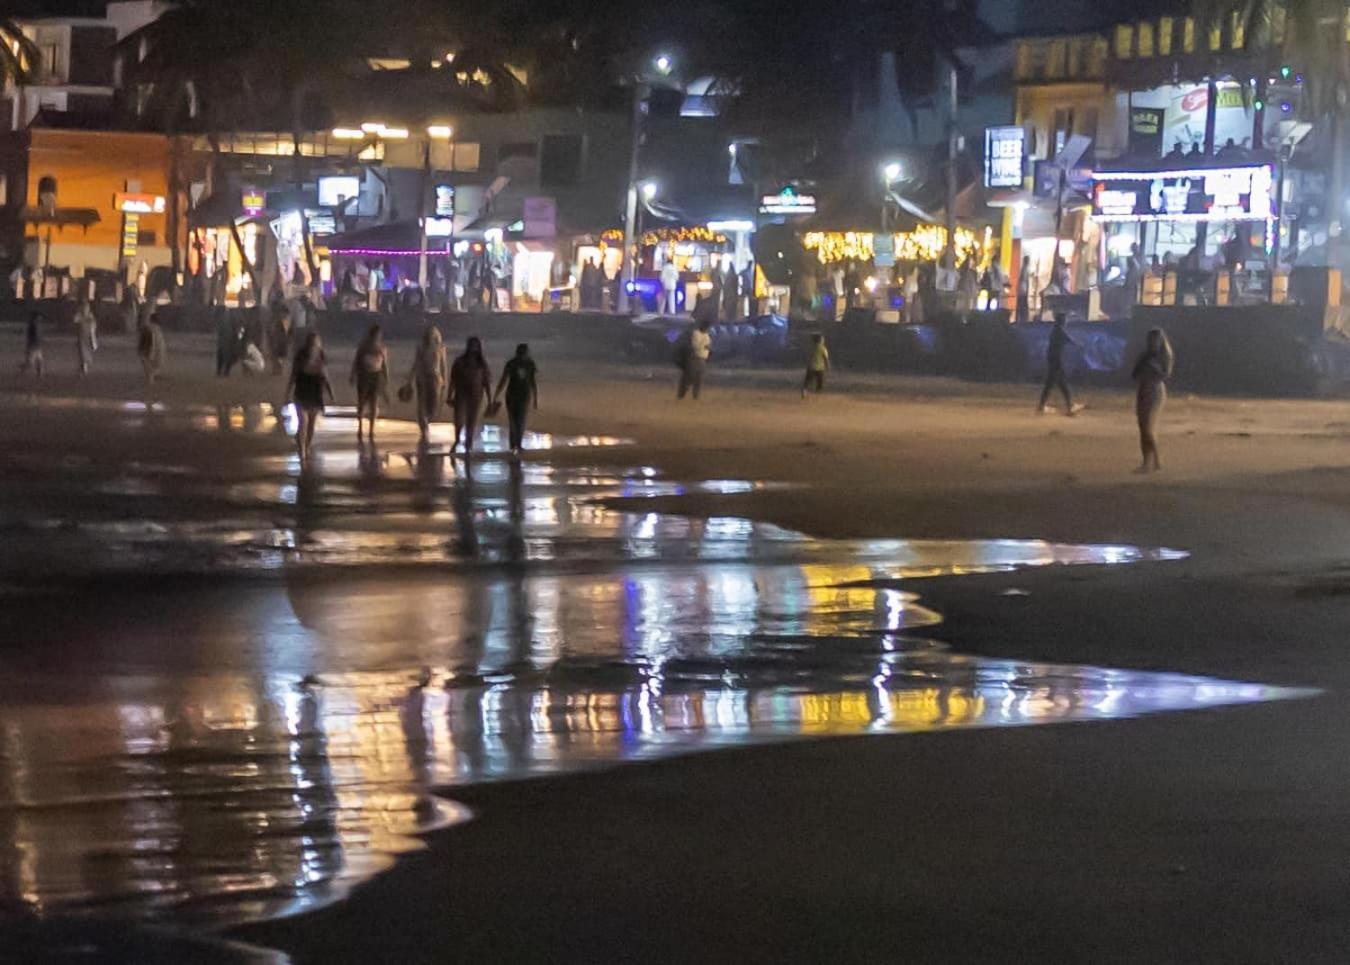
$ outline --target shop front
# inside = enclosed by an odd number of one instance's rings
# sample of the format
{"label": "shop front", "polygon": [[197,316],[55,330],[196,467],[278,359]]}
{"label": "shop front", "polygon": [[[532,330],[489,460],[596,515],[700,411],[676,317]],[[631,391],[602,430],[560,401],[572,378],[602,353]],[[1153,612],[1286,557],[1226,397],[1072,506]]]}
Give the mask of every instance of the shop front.
{"label": "shop front", "polygon": [[1095,170],[1092,181],[1091,218],[1103,228],[1104,287],[1118,290],[1105,300],[1112,304],[1205,305],[1249,304],[1271,300],[1271,257],[1278,217],[1276,169],[1272,162],[1256,160],[1243,163],[1185,155],[1165,158],[1157,164]]}

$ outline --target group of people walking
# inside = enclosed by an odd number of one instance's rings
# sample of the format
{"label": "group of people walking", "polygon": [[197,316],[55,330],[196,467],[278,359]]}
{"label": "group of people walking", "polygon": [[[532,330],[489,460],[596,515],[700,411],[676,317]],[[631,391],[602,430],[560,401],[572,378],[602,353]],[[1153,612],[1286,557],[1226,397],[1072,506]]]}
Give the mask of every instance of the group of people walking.
{"label": "group of people walking", "polygon": [[[153,384],[164,363],[166,351],[163,331],[156,317],[152,315],[139,322],[137,332],[137,350],[147,385]],[[95,355],[99,349],[97,318],[88,302],[82,302],[76,310],[74,318],[77,371],[81,378],[87,378],[92,370]],[[19,368],[20,373],[41,379],[46,369],[43,327],[47,320],[43,313],[34,311],[30,313],[25,326],[25,342],[24,359]]]}
{"label": "group of people walking", "polygon": [[[422,445],[428,444],[431,424],[439,418],[443,404],[450,406],[455,432],[452,447],[471,454],[483,414],[495,415],[504,399],[508,417],[509,452],[517,456],[522,448],[528,410],[538,407],[537,367],[525,342],[518,345],[514,355],[504,367],[495,389],[479,337],[468,338],[464,351],[447,366],[447,354],[439,328],[433,325],[427,327],[418,345],[408,377],[397,393],[401,402],[414,402]],[[310,330],[293,360],[286,395],[295,404],[298,415],[297,447],[302,461],[311,455],[315,428],[326,401],[334,398],[321,339],[316,330]],[[381,403],[389,403],[389,355],[380,324],[374,324],[357,347],[349,378],[357,393],[357,442],[374,441]]]}

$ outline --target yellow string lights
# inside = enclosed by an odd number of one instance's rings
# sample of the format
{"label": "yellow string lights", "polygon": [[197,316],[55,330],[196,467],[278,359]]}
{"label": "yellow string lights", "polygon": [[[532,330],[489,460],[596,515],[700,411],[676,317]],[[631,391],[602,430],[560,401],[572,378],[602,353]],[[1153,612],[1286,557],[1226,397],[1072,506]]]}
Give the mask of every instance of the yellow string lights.
{"label": "yellow string lights", "polygon": [[[803,245],[808,250],[814,250],[822,265],[852,260],[867,261],[874,257],[873,233],[869,232],[808,232],[803,237]],[[946,233],[945,226],[924,224],[909,232],[895,233],[895,258],[900,261],[934,261],[940,257],[945,247]],[[955,248],[958,262],[973,255],[979,260],[981,247],[977,235],[968,229],[956,227]]]}

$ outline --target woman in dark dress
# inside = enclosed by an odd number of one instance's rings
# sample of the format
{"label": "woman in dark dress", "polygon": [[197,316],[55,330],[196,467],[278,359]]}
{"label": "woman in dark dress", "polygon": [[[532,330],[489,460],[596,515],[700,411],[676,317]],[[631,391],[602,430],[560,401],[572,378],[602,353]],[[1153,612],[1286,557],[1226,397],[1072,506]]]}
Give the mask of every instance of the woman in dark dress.
{"label": "woman in dark dress", "polygon": [[294,358],[286,394],[295,404],[298,417],[298,425],[296,438],[299,455],[302,462],[307,461],[312,449],[313,438],[319,417],[323,414],[325,394],[329,400],[333,400],[333,392],[327,375],[326,362],[319,334],[311,328],[303,346]]}
{"label": "woman in dark dress", "polygon": [[362,441],[363,422],[368,421],[369,429],[367,435],[370,442],[374,443],[375,424],[378,417],[380,400],[388,401],[388,379],[387,348],[382,338],[381,326],[374,323],[357,349],[350,378],[357,390],[358,444]]}
{"label": "woman in dark dress", "polygon": [[482,403],[491,401],[491,373],[483,355],[480,338],[472,337],[467,340],[465,352],[455,360],[450,370],[448,400],[453,410],[455,436],[452,450],[457,447],[463,437],[465,453],[471,452],[477,429]]}

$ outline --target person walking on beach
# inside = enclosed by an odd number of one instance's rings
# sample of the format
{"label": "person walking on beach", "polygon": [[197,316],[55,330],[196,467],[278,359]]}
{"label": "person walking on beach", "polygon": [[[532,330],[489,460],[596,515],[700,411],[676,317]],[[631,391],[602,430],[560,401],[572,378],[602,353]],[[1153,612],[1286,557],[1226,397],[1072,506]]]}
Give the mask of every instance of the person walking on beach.
{"label": "person walking on beach", "polygon": [[824,391],[825,375],[830,365],[830,358],[823,334],[818,332],[813,334],[811,351],[800,396],[805,399],[809,388],[818,394]]}
{"label": "person walking on beach", "polygon": [[75,316],[76,336],[79,369],[81,377],[88,377],[94,355],[98,347],[96,318],[89,303],[85,301],[80,304]]}
{"label": "person walking on beach", "polygon": [[286,394],[287,398],[295,403],[298,419],[296,439],[299,456],[302,463],[307,461],[312,452],[313,439],[319,418],[324,412],[324,398],[333,399],[333,392],[327,373],[325,356],[318,331],[310,330],[302,347],[293,360]]}
{"label": "person walking on beach", "polygon": [[484,357],[480,339],[476,337],[471,337],[467,340],[465,352],[455,359],[450,371],[448,400],[452,408],[455,430],[453,449],[458,447],[462,437],[465,454],[471,453],[477,430],[479,416],[483,402],[491,403],[491,373]]}
{"label": "person walking on beach", "polygon": [[679,361],[681,374],[676,398],[682,400],[692,389],[692,396],[696,401],[700,396],[702,385],[711,351],[710,323],[704,319],[689,334],[687,342],[682,348]]}
{"label": "person walking on beach", "polygon": [[366,436],[373,445],[375,428],[381,400],[388,401],[388,375],[387,348],[383,340],[381,326],[373,323],[364,339],[358,346],[351,371],[350,380],[357,388],[358,445],[362,440],[363,420],[368,421],[369,428]]}
{"label": "person walking on beach", "polygon": [[517,456],[521,451],[527,413],[532,400],[534,408],[538,410],[537,366],[529,354],[529,344],[521,343],[516,348],[515,356],[506,363],[494,394],[493,406],[502,395],[505,388],[505,403],[508,415],[510,452]]}
{"label": "person walking on beach", "polygon": [[1166,383],[1173,373],[1174,353],[1165,332],[1158,327],[1148,332],[1146,347],[1132,368],[1132,378],[1137,382],[1136,413],[1139,430],[1142,462],[1137,472],[1144,473],[1161,469],[1156,436],[1157,421],[1167,398]]}
{"label": "person walking on beach", "polygon": [[147,386],[153,385],[164,363],[166,355],[166,346],[164,334],[156,313],[147,317],[141,324],[137,342],[137,352],[141,363]]}
{"label": "person walking on beach", "polygon": [[446,390],[447,380],[446,354],[439,329],[431,324],[425,331],[417,350],[408,383],[415,395],[421,444],[425,445],[429,440],[430,423],[439,415],[440,404]]}
{"label": "person walking on beach", "polygon": [[38,312],[32,312],[29,316],[26,327],[25,342],[25,354],[24,361],[21,365],[19,371],[25,374],[31,372],[40,380],[44,369],[44,362],[40,324],[43,316]]}
{"label": "person walking on beach", "polygon": [[1048,401],[1053,391],[1057,389],[1062,393],[1065,403],[1065,411],[1068,416],[1075,416],[1083,407],[1073,402],[1066,375],[1063,358],[1065,349],[1070,345],[1076,345],[1066,328],[1066,314],[1062,311],[1056,311],[1054,315],[1054,323],[1049,337],[1046,356],[1047,374],[1036,413],[1044,415],[1048,410]]}

